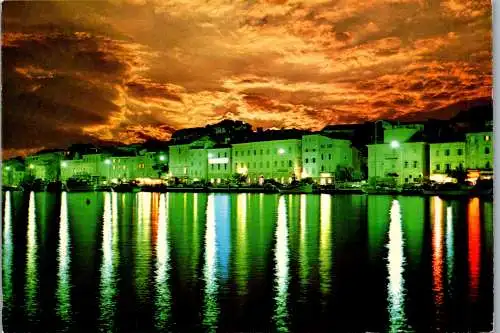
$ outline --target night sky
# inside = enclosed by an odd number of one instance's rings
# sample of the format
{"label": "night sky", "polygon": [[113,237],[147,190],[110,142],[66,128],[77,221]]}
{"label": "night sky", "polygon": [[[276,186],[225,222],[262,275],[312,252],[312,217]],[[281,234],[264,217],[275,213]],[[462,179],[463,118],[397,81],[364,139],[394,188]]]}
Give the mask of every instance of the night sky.
{"label": "night sky", "polygon": [[253,1],[203,0],[115,0],[105,1],[3,2],[2,29],[2,92],[3,157],[9,157],[46,148],[65,147],[71,143],[113,141],[125,143],[140,142],[149,138],[168,139],[174,130],[217,122],[225,118],[245,121],[256,127],[272,128],[291,127],[319,130],[327,124],[360,122],[377,119],[447,117],[465,104],[490,102],[492,84],[491,5],[489,0],[363,0]]}

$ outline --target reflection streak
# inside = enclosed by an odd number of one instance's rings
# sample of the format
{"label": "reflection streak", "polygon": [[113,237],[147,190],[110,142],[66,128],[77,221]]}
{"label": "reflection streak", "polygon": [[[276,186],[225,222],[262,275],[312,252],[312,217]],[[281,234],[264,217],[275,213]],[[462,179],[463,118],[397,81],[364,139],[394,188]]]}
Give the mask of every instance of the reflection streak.
{"label": "reflection streak", "polygon": [[442,309],[444,302],[443,275],[443,201],[438,197],[433,197],[432,201],[433,217],[432,243],[433,247],[432,262],[434,300],[436,311],[436,320],[441,323],[442,319]]}
{"label": "reflection streak", "polygon": [[36,233],[35,198],[35,192],[30,192],[28,215],[27,242],[27,252],[26,257],[27,261],[26,266],[26,283],[25,288],[26,306],[26,310],[28,317],[34,318],[38,310],[38,301],[37,303],[38,290],[37,253],[38,249]]}
{"label": "reflection streak", "polygon": [[469,278],[470,298],[473,303],[477,299],[479,290],[480,266],[481,237],[480,232],[480,215],[479,198],[474,198],[470,200],[468,207],[468,250],[469,272]]}
{"label": "reflection streak", "polygon": [[405,260],[404,255],[404,241],[401,220],[401,208],[398,200],[393,200],[390,212],[389,240],[387,245],[388,251],[388,261],[387,265],[389,277],[388,290],[389,313],[390,319],[390,332],[397,332],[406,327],[406,318],[404,300],[405,289],[403,276]]}
{"label": "reflection streak", "polygon": [[236,265],[238,268],[238,293],[243,296],[247,290],[248,261],[247,263],[247,237],[246,233],[247,213],[247,193],[242,193],[237,195],[237,246],[236,250],[237,252]]}
{"label": "reflection streak", "polygon": [[453,218],[453,208],[448,205],[446,213],[446,246],[447,266],[448,292],[451,297],[452,291],[452,282],[454,266],[454,241]]}
{"label": "reflection streak", "polygon": [[3,272],[2,289],[4,304],[3,308],[5,312],[9,313],[12,306],[12,297],[13,289],[12,285],[13,251],[12,219],[11,202],[11,192],[6,190],[5,195],[4,219],[3,242]]}
{"label": "reflection streak", "polygon": [[217,266],[216,247],[216,240],[215,205],[214,194],[209,194],[207,201],[207,218],[205,240],[205,258],[204,277],[206,285],[205,286],[204,304],[203,325],[211,332],[215,332],[217,328],[217,323],[219,311],[217,301],[217,295],[218,283],[216,275]]}
{"label": "reflection streak", "polygon": [[320,254],[319,252],[320,260],[320,287],[323,298],[323,303],[325,303],[330,291],[331,283],[331,272],[332,258],[331,253],[332,249],[331,240],[331,201],[332,197],[327,194],[321,194],[320,200],[321,212],[320,243]]}
{"label": "reflection streak", "polygon": [[117,227],[113,212],[117,210],[117,207],[111,207],[117,204],[115,191],[111,194],[107,192],[104,195],[103,231],[102,229],[102,248],[103,258],[101,268],[100,299],[100,320],[102,324],[101,330],[112,331],[115,325],[116,303],[115,297],[117,292],[116,269],[118,262],[118,252],[116,245],[118,241],[117,232]]}
{"label": "reflection streak", "polygon": [[289,254],[288,243],[287,214],[285,200],[284,196],[280,196],[278,207],[278,218],[276,232],[275,265],[275,285],[276,292],[275,301],[276,301],[274,318],[276,325],[277,331],[282,332],[288,332],[288,314],[287,303],[288,293],[289,273],[288,258]]}
{"label": "reflection streak", "polygon": [[70,272],[69,272],[71,256],[70,249],[70,244],[68,220],[68,216],[67,193],[62,191],[61,198],[60,218],[59,235],[58,258],[59,265],[58,268],[58,282],[56,294],[57,296],[57,312],[62,321],[66,323],[69,323],[71,316],[70,282]]}
{"label": "reflection streak", "polygon": [[168,328],[170,323],[171,309],[171,295],[169,286],[170,262],[170,255],[168,227],[168,194],[161,194],[159,206],[158,229],[156,245],[156,254],[157,258],[156,269],[156,277],[155,281],[156,287],[156,311],[155,322],[158,330],[164,330]]}

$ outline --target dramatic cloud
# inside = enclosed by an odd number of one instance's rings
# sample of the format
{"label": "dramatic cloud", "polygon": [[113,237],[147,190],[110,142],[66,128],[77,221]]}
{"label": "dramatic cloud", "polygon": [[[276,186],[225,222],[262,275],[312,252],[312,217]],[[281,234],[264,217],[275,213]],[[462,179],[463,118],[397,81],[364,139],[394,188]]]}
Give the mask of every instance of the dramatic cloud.
{"label": "dramatic cloud", "polygon": [[349,123],[384,118],[418,118],[450,116],[462,102],[491,99],[492,75],[491,40],[491,3],[485,0],[439,1],[435,0],[315,1],[280,0],[264,1],[109,0],[101,1],[5,2],[3,8],[2,65],[3,85],[3,155],[10,156],[40,148],[63,147],[73,142],[94,141],[139,142],[151,138],[167,140],[175,129],[203,125],[227,118],[246,121],[257,127],[291,127],[317,129],[331,123]]}

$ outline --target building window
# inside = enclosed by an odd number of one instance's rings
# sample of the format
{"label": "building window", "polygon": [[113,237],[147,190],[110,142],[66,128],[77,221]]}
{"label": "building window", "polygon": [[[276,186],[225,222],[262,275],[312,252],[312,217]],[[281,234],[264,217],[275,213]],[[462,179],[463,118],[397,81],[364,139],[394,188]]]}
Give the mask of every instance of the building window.
{"label": "building window", "polygon": [[312,152],[315,152],[316,150],[317,149],[312,149]]}
{"label": "building window", "polygon": [[418,166],[418,161],[414,161],[413,164],[413,168],[417,168]]}
{"label": "building window", "polygon": [[315,158],[312,158],[312,163],[315,163],[316,162]]}
{"label": "building window", "polygon": [[256,154],[256,150],[254,150],[254,156],[258,155]]}
{"label": "building window", "polygon": [[486,154],[490,154],[490,148],[489,147],[485,147],[484,153]]}
{"label": "building window", "polygon": [[277,163],[279,162],[275,161],[274,162],[274,167],[277,167]]}
{"label": "building window", "polygon": [[224,152],[224,157],[227,157],[227,152]]}
{"label": "building window", "polygon": [[491,167],[489,160],[487,163],[486,161],[485,167],[486,169],[490,169]]}
{"label": "building window", "polygon": [[450,170],[450,164],[445,164],[445,168],[446,172],[449,172]]}
{"label": "building window", "polygon": [[332,144],[328,144],[328,148],[332,148]]}
{"label": "building window", "polygon": [[436,150],[435,155],[435,156],[439,156],[439,150]]}
{"label": "building window", "polygon": [[321,170],[323,173],[324,169],[324,165],[321,166]]}
{"label": "building window", "polygon": [[289,160],[289,167],[292,167],[292,162],[293,161]]}
{"label": "building window", "polygon": [[324,148],[325,146],[323,144],[319,147]]}
{"label": "building window", "polygon": [[331,160],[331,154],[328,154],[328,159]]}
{"label": "building window", "polygon": [[235,151],[235,156],[238,156],[238,151]]}
{"label": "building window", "polygon": [[307,149],[306,147],[305,152],[308,152],[308,148]]}
{"label": "building window", "polygon": [[321,154],[321,160],[324,160],[324,156],[325,155]]}
{"label": "building window", "polygon": [[462,156],[463,154],[463,149],[457,149],[457,154],[458,156]]}
{"label": "building window", "polygon": [[305,160],[305,163],[308,163],[309,161],[307,157]]}
{"label": "building window", "polygon": [[264,167],[263,166],[263,162],[261,160],[260,164],[260,168]]}
{"label": "building window", "polygon": [[284,161],[281,161],[281,166],[284,167]]}
{"label": "building window", "polygon": [[408,168],[408,161],[405,161],[404,164],[404,168]]}
{"label": "building window", "polygon": [[263,155],[263,149],[260,149],[260,155]]}
{"label": "building window", "polygon": [[450,154],[450,150],[449,149],[445,149],[445,156],[449,156]]}
{"label": "building window", "polygon": [[436,164],[436,170],[439,171],[440,169],[440,164]]}
{"label": "building window", "polygon": [[238,163],[235,163],[234,166],[235,169],[239,168],[238,167]]}
{"label": "building window", "polygon": [[224,170],[227,170],[227,164],[224,164]]}
{"label": "building window", "polygon": [[270,154],[270,150],[268,148],[266,153],[267,153],[268,156]]}
{"label": "building window", "polygon": [[251,150],[248,150],[247,155],[250,156],[251,154]]}
{"label": "building window", "polygon": [[222,165],[218,164],[217,163],[218,170],[220,170],[220,166]]}
{"label": "building window", "polygon": [[490,141],[490,136],[487,135],[484,137],[485,141]]}

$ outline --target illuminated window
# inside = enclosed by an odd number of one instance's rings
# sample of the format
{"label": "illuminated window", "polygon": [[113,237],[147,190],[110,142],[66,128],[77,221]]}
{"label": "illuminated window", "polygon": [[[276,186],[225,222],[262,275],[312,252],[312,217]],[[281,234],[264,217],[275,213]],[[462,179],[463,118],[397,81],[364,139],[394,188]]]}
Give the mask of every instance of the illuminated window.
{"label": "illuminated window", "polygon": [[490,136],[486,135],[488,136],[485,136],[485,141],[490,141]]}

